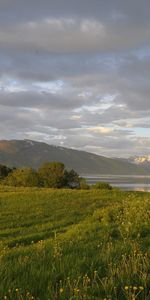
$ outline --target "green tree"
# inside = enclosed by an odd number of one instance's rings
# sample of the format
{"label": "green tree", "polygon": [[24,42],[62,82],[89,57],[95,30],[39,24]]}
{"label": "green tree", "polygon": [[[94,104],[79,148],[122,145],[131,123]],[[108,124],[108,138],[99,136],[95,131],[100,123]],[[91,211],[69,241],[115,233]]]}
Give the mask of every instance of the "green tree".
{"label": "green tree", "polygon": [[7,166],[0,164],[0,180],[1,180],[8,176],[8,175],[12,170],[12,169],[7,167]]}
{"label": "green tree", "polygon": [[69,170],[71,171],[65,170],[64,177],[65,184],[67,187],[74,188],[79,188],[80,186],[80,178],[78,174],[73,169]]}
{"label": "green tree", "polygon": [[39,180],[37,172],[31,168],[19,168],[21,169],[16,169],[8,175],[5,181],[5,184],[12,186],[18,186],[29,187],[38,186],[39,184]]}
{"label": "green tree", "polygon": [[65,167],[63,163],[57,162],[49,162],[51,163],[46,163],[41,166],[38,171],[41,186],[55,188],[60,188],[64,186],[64,181]]}

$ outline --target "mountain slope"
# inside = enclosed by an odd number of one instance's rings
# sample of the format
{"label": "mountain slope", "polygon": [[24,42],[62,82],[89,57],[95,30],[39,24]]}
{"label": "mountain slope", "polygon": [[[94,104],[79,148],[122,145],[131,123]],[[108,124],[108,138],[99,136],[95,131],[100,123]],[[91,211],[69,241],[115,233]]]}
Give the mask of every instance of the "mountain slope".
{"label": "mountain slope", "polygon": [[149,175],[150,172],[142,167],[131,163],[109,158],[82,151],[75,150],[62,147],[58,147],[53,145],[49,145],[45,143],[28,140],[13,140],[9,141],[3,140],[0,143],[0,163],[8,166],[12,166],[21,167],[30,166],[34,168],[38,168],[41,164],[45,162],[56,161],[60,161],[64,163],[66,167],[75,169],[79,174],[91,175],[102,174],[115,174],[138,175]]}
{"label": "mountain slope", "polygon": [[130,163],[138,166],[143,168],[149,172],[150,174],[150,155],[146,156],[132,156],[128,158],[114,158],[117,159],[119,161],[127,163]]}

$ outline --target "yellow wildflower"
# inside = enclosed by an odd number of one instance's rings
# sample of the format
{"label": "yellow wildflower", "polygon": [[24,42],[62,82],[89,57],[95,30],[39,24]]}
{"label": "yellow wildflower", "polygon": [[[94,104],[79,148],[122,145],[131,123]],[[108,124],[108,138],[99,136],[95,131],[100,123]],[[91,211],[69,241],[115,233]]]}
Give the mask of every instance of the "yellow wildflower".
{"label": "yellow wildflower", "polygon": [[62,294],[64,290],[63,288],[60,288],[59,292],[61,293],[59,294]]}

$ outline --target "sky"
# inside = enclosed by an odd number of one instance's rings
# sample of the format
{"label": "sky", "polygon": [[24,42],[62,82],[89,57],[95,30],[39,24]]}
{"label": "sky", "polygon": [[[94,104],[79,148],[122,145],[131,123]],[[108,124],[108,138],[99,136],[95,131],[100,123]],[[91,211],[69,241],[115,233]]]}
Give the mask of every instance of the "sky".
{"label": "sky", "polygon": [[150,0],[59,0],[0,0],[0,139],[29,139],[65,147],[73,148],[111,157],[128,157],[134,155],[150,155],[150,19],[149,15],[150,9]]}

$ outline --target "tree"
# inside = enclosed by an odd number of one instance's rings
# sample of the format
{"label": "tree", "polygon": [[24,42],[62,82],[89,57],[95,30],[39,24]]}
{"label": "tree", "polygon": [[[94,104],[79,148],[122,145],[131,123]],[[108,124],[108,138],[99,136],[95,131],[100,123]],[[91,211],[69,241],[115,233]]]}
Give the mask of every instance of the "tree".
{"label": "tree", "polygon": [[65,167],[63,163],[59,162],[49,162],[51,163],[46,163],[41,166],[38,171],[41,186],[55,188],[60,188],[64,186],[64,179]]}
{"label": "tree", "polygon": [[0,180],[1,180],[8,176],[9,173],[12,172],[12,169],[4,165],[1,165],[0,163]]}
{"label": "tree", "polygon": [[73,169],[69,171],[65,170],[64,178],[65,184],[67,187],[74,188],[79,188],[80,186],[80,179],[78,174],[77,174]]}
{"label": "tree", "polygon": [[26,187],[40,186],[42,187],[59,188],[65,187],[74,188],[80,188],[80,184],[83,185],[80,181],[81,180],[79,176],[73,169],[69,171],[64,169],[66,168],[65,167],[63,163],[59,162],[48,162],[50,163],[45,163],[41,166],[37,172],[31,168],[21,168],[13,170],[6,178],[4,182],[7,185],[19,187],[19,186]]}
{"label": "tree", "polygon": [[22,169],[17,169],[10,173],[7,177],[5,181],[5,184],[12,186],[13,186],[20,187],[18,186],[28,187],[39,186],[39,180],[37,172],[31,168],[20,168]]}

